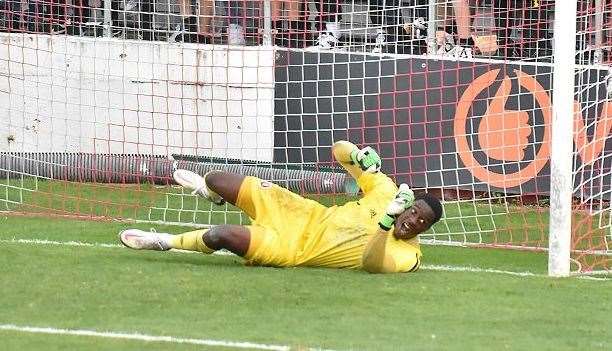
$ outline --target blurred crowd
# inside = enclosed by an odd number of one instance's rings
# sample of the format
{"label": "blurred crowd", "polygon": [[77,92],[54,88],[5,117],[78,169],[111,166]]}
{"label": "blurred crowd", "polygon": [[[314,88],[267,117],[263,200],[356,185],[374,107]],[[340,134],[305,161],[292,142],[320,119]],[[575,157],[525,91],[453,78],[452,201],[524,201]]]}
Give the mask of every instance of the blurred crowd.
{"label": "blurred crowd", "polygon": [[[378,53],[436,54],[457,57],[499,57],[529,60],[551,58],[553,45],[554,0],[272,0],[268,1],[258,0],[0,0],[0,30],[4,32],[21,32],[86,36],[102,36],[132,39],[195,43],[214,43],[234,45],[254,45],[271,44],[285,47],[321,50],[366,51]],[[602,62],[607,60],[612,37],[610,33],[612,2],[603,0],[578,0],[577,46],[592,61]]]}

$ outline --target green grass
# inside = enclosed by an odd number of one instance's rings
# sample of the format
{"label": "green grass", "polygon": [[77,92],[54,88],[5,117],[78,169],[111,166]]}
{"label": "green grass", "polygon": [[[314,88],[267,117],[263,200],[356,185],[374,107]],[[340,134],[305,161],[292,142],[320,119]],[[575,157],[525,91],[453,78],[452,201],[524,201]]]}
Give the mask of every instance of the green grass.
{"label": "green grass", "polygon": [[[98,221],[12,215],[0,217],[0,293],[2,304],[0,324],[136,333],[203,339],[239,341],[345,350],[396,350],[400,349],[443,350],[535,349],[539,350],[612,349],[612,335],[609,330],[612,305],[609,298],[612,280],[598,281],[574,278],[553,279],[546,277],[546,254],[521,251],[424,246],[424,269],[414,274],[372,275],[359,271],[304,268],[279,269],[243,266],[242,261],[235,256],[210,256],[172,252],[137,252],[121,248],[85,247],[20,243],[12,239],[32,239],[117,244],[116,232],[129,227],[149,229],[152,225],[159,231],[178,233],[191,229],[187,227],[119,221]],[[181,194],[176,188],[139,185],[121,188],[115,186],[27,180],[0,183],[0,206],[18,212],[112,217],[197,223],[221,222],[240,223],[247,220],[238,213],[215,209],[209,203]],[[548,220],[544,209],[480,201],[447,204],[445,209],[448,220],[434,228],[437,233],[472,232],[465,235],[468,240],[478,240],[479,231],[490,231],[487,240],[509,240],[520,243],[530,238],[544,239],[539,228]],[[211,348],[191,345],[60,335],[46,335],[0,330],[0,350],[198,350]],[[536,274],[524,277],[497,273],[440,271],[430,269],[436,266],[472,267]],[[317,200],[329,204],[349,199],[318,196]]]}
{"label": "green grass", "polygon": [[[5,242],[1,243],[0,272],[3,282],[0,287],[3,304],[0,324],[140,333],[192,338],[227,340],[340,349],[390,350],[405,349],[440,350],[472,350],[497,348],[550,350],[569,349],[610,349],[612,345],[609,323],[612,306],[608,299],[612,282],[576,279],[553,279],[545,277],[546,255],[507,250],[424,247],[426,266],[437,265],[467,266],[541,274],[537,276],[520,277],[503,274],[422,270],[416,274],[372,275],[359,271],[303,268],[280,269],[243,266],[239,258],[231,256],[210,256],[172,252],[139,252],[117,248],[56,246]],[[1,239],[42,239],[58,241],[78,240],[93,243],[116,243],[116,232],[127,227],[149,227],[115,222],[98,222],[39,218],[5,217],[0,219]],[[0,337],[9,350],[69,349],[92,350],[172,349],[193,350],[194,346],[59,335],[50,336],[3,331]],[[186,228],[155,226],[160,230],[178,233]]]}
{"label": "green grass", "polygon": [[70,337],[54,335],[30,334],[24,337],[23,333],[15,332],[0,331],[0,338],[3,343],[2,345],[4,350],[36,350],[55,351],[78,350],[115,351],[119,350],[124,351],[140,351],[144,349],[148,351],[166,351],[170,350],[189,351],[203,350],[203,346],[193,345],[160,343],[124,340],[102,339],[92,339],[91,337],[75,336]]}
{"label": "green grass", "polygon": [[249,220],[235,208],[230,206],[228,211],[199,198],[182,192],[179,187],[159,186],[148,184],[122,185],[113,184],[68,182],[40,180],[32,177],[22,179],[4,180],[0,181],[0,210],[60,215],[75,215],[96,218],[130,219],[135,220],[201,224],[226,222],[239,223]]}
{"label": "green grass", "polygon": [[[40,180],[32,177],[22,179],[4,180],[0,181],[0,209],[19,212],[120,219],[157,222],[187,223],[191,224],[248,223],[249,219],[233,206],[220,207],[200,198],[183,193],[180,188],[147,184],[126,185],[82,183]],[[475,201],[451,202],[445,204],[445,219],[437,225],[431,233],[440,236],[449,235],[452,240],[466,242],[521,242],[533,245],[546,244],[542,234],[548,223],[548,212],[542,208],[528,208],[509,204],[493,199],[483,199]],[[326,205],[341,204],[358,198],[349,196],[310,195],[310,197]]]}

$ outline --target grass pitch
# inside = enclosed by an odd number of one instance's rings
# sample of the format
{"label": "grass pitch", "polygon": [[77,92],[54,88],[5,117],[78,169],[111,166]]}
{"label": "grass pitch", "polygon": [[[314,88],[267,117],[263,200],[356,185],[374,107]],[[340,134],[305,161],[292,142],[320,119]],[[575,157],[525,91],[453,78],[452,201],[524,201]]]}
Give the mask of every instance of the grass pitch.
{"label": "grass pitch", "polygon": [[[280,269],[244,266],[236,256],[210,256],[177,252],[138,252],[115,246],[71,246],[19,241],[36,239],[63,242],[76,240],[96,244],[117,244],[116,232],[127,227],[149,228],[149,225],[8,216],[0,218],[0,261],[2,308],[0,324],[145,334],[190,338],[288,345],[298,350],[309,346],[340,350],[385,350],[416,349],[423,350],[534,349],[541,350],[612,349],[609,317],[612,312],[610,297],[612,282],[573,278],[553,279],[545,277],[546,255],[504,250],[424,247],[425,267],[415,274],[373,275],[359,271],[305,268]],[[46,335],[12,331],[0,331],[0,342],[5,350],[194,350],[231,348],[65,335]],[[516,272],[532,272],[535,276],[519,276],[502,273],[439,271],[442,266],[477,267]],[[156,226],[157,230],[179,233],[187,228]]]}
{"label": "grass pitch", "polygon": [[[293,349],[322,348],[337,350],[467,350],[516,349],[523,350],[612,349],[610,280],[554,279],[545,277],[547,255],[539,253],[502,250],[424,246],[424,267],[415,274],[373,275],[360,271],[304,268],[279,269],[243,266],[241,259],[234,256],[212,256],[174,252],[141,252],[120,247],[115,235],[124,228],[135,227],[179,234],[191,227],[6,215],[0,218],[0,292],[2,307],[0,314],[0,350],[178,350],[233,349],[228,342],[250,342],[259,345],[286,345]],[[4,181],[0,186],[0,207],[14,212],[129,218],[134,220],[200,223],[245,223],[249,220],[232,208],[219,208],[173,188],[148,185],[126,186],[45,181],[30,179]],[[443,237],[458,232],[466,241],[477,242],[484,231],[497,242],[541,243],[548,216],[541,208],[515,207],[487,200],[476,203],[456,203],[445,206],[446,219],[433,229]],[[85,335],[68,335],[58,329],[140,334],[174,337],[167,342],[133,340]],[[178,343],[179,337],[225,342],[224,347]],[[24,327],[55,328],[52,335],[27,332]],[[318,197],[325,204],[347,199]],[[91,244],[77,246],[74,242]]]}

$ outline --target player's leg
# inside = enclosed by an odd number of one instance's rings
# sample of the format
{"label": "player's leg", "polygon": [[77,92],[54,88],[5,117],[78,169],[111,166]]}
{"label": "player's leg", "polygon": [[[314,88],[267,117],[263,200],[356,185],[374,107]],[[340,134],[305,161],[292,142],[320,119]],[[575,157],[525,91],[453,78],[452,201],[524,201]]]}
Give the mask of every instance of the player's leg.
{"label": "player's leg", "polygon": [[[207,173],[203,177],[196,173],[183,169],[177,169],[173,174],[174,180],[183,187],[192,190],[194,195],[199,195],[218,205],[223,205],[226,199],[225,196],[227,196],[227,200],[235,199],[242,183],[244,179],[243,175],[217,171],[212,171]],[[210,173],[215,173],[218,175],[210,178],[215,182],[211,185],[215,188],[219,188],[224,194],[219,194],[211,188],[206,179]],[[224,177],[219,177],[219,173],[227,178],[227,185]],[[235,201],[229,201],[234,205]]]}
{"label": "player's leg", "polygon": [[285,217],[290,218],[297,213],[305,213],[314,209],[323,210],[324,206],[312,200],[306,199],[296,193],[267,181],[254,177],[220,171],[211,171],[202,177],[190,171],[182,170],[174,171],[174,177],[177,182],[188,189],[193,189],[195,194],[201,195],[215,203],[221,204],[220,200],[225,200],[241,209],[251,218],[255,220],[267,218]]}
{"label": "player's leg", "polygon": [[214,11],[214,1],[210,0],[200,0],[199,5],[199,13],[197,25],[197,31],[199,35],[206,36],[211,36],[212,34],[211,28],[210,28]]}
{"label": "player's leg", "polygon": [[297,21],[301,19],[301,10],[302,0],[287,0],[285,7],[287,8],[288,14],[288,19],[291,21]]}
{"label": "player's leg", "polygon": [[219,171],[212,171],[207,173],[205,177],[206,185],[214,192],[230,203],[236,206],[240,189],[246,177],[244,175]]}
{"label": "player's leg", "polygon": [[119,238],[124,245],[132,249],[165,251],[171,249],[178,249],[199,252],[209,254],[221,249],[225,249],[248,260],[249,264],[282,267],[295,265],[296,240],[283,240],[276,230],[255,225],[246,226],[232,225],[220,225],[209,229],[197,230],[178,235],[142,231],[135,229],[129,229],[120,233]]}
{"label": "player's leg", "polygon": [[277,21],[281,20],[283,0],[271,0],[270,4],[272,21]]}
{"label": "player's leg", "polygon": [[[206,174],[205,179],[207,185],[211,191],[213,191],[230,203],[238,207],[246,213],[251,219],[257,219],[258,215],[264,215],[268,214],[273,215],[272,211],[266,211],[267,207],[274,206],[279,202],[278,193],[286,192],[295,196],[299,196],[286,189],[277,186],[267,181],[254,177],[249,177],[239,174],[230,173],[221,171],[212,171]],[[275,190],[282,189],[279,191],[271,191],[273,187]]]}
{"label": "player's leg", "polygon": [[209,229],[205,229],[192,231],[178,235],[173,235],[165,233],[149,232],[136,229],[131,229],[125,230],[119,233],[119,239],[126,246],[133,249],[142,250],[148,250],[165,251],[171,249],[178,249],[199,252],[209,254],[221,249],[225,249],[239,256],[245,256],[248,251],[251,238],[249,227],[236,225],[219,225]]}
{"label": "player's leg", "polygon": [[[174,172],[173,176],[176,181],[185,188],[192,189],[193,193],[204,197],[217,204],[222,204],[226,201],[242,209],[250,218],[255,218],[255,206],[251,198],[251,191],[243,191],[242,201],[238,201],[241,190],[245,185],[247,177],[240,174],[236,174],[222,171],[210,171],[203,177],[193,172],[180,169]],[[261,181],[253,177],[248,177],[252,181],[260,182]]]}
{"label": "player's leg", "polygon": [[250,238],[251,237],[249,228],[247,226],[233,225],[218,225],[206,230],[200,230],[177,235],[172,237],[169,243],[172,248],[193,251],[198,251],[204,253],[211,253],[218,250],[224,249],[240,256],[245,256],[249,248]]}

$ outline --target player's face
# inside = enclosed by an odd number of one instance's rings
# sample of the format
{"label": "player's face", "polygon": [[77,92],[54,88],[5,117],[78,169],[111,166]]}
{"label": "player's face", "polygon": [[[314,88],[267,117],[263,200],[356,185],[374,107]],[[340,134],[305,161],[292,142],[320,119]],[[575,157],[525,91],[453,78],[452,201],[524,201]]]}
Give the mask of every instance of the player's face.
{"label": "player's face", "polygon": [[411,207],[407,209],[401,214],[400,214],[396,220],[395,227],[393,234],[397,239],[410,239],[422,232],[430,228],[435,217],[435,213],[424,200],[417,200]]}

